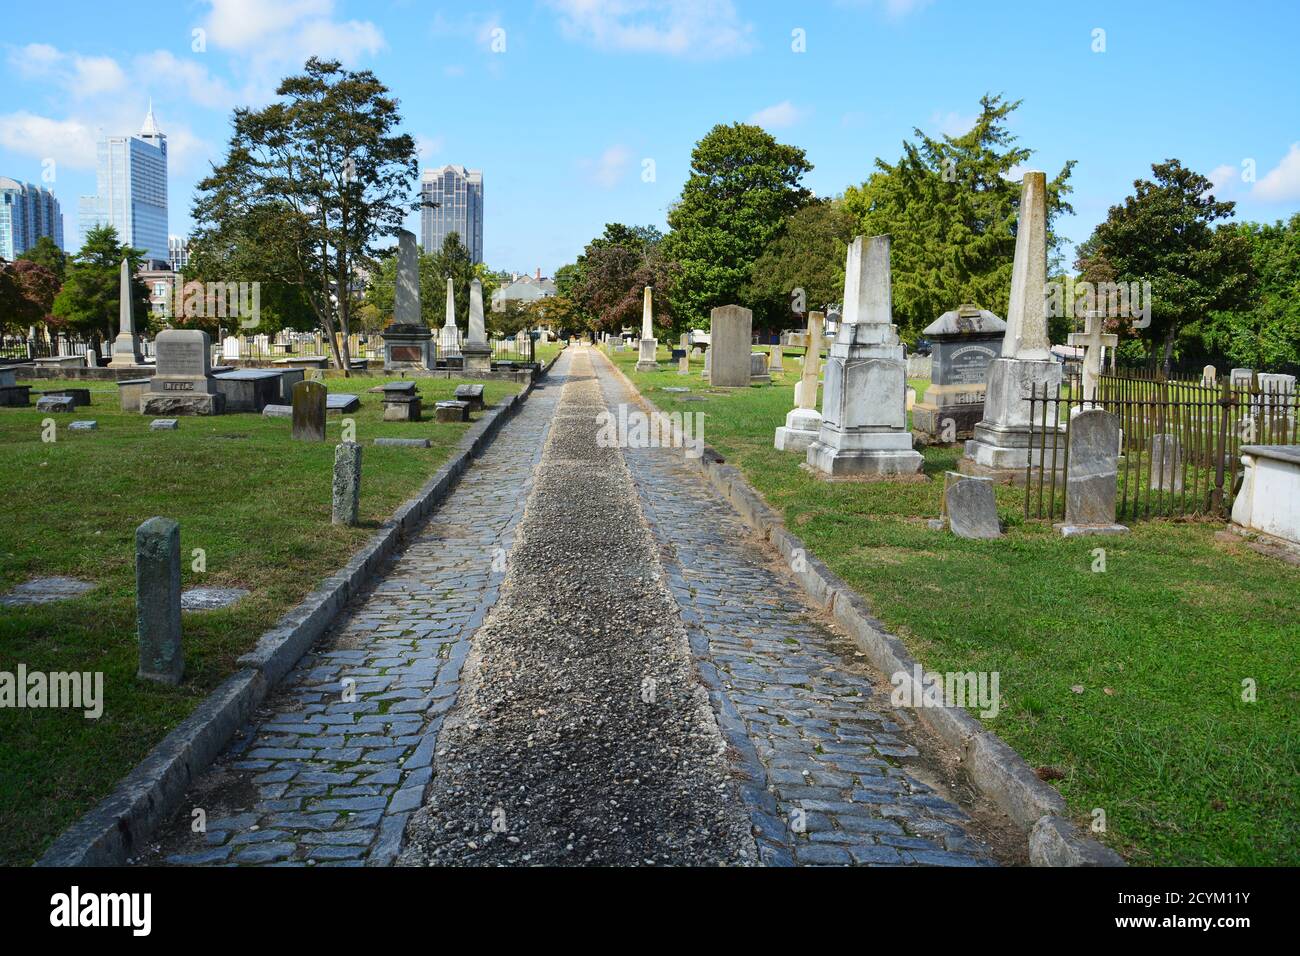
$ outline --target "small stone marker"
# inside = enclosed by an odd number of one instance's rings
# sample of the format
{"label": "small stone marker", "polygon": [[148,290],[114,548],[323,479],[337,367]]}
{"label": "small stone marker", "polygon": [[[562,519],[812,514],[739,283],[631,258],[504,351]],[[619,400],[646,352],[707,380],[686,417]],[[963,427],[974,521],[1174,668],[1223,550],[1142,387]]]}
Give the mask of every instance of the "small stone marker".
{"label": "small stone marker", "polygon": [[435,417],[437,422],[465,422],[469,420],[469,402],[451,400],[437,402],[435,406]]}
{"label": "small stone marker", "polygon": [[1202,385],[1208,387],[1215,387],[1217,383],[1217,368],[1213,365],[1207,365],[1203,367],[1202,380]]}
{"label": "small stone marker", "polygon": [[783,347],[779,342],[770,348],[770,359],[768,365],[768,373],[774,373],[779,372],[784,373],[783,360]]}
{"label": "small stone marker", "polygon": [[75,406],[88,406],[91,404],[90,391],[88,388],[81,388],[74,387],[70,388],[53,389],[41,393],[47,397],[63,397],[70,398],[73,402]]}
{"label": "small stone marker", "polygon": [[1177,435],[1169,434],[1157,434],[1151,438],[1150,461],[1151,472],[1150,481],[1150,489],[1171,492],[1181,492],[1183,488],[1183,475],[1181,445]]}
{"label": "small stone marker", "polygon": [[280,405],[268,405],[264,407],[262,413],[263,417],[272,418],[292,418],[293,414],[293,409],[292,405]]}
{"label": "small stone marker", "polygon": [[304,381],[294,385],[292,412],[292,438],[305,441],[325,441],[327,390],[323,383],[312,381]]}
{"label": "small stone marker", "polygon": [[150,424],[150,430],[177,430],[179,426],[179,420],[172,418],[161,418],[153,420]]}
{"label": "small stone marker", "polygon": [[356,442],[344,442],[336,446],[333,481],[332,523],[352,526],[357,523],[359,515],[362,447]]}
{"label": "small stone marker", "polygon": [[410,447],[427,448],[431,446],[430,440],[426,438],[399,438],[381,437],[374,439],[375,446],[402,447]]}
{"label": "small stone marker", "polygon": [[181,639],[181,603],[180,526],[175,520],[154,516],[141,524],[136,533],[137,620],[139,644],[139,677],[175,685],[180,682],[184,667]]}
{"label": "small stone marker", "polygon": [[772,382],[768,367],[768,357],[767,353],[755,351],[751,353],[750,384],[764,384]]}
{"label": "small stone marker", "polygon": [[183,592],[181,596],[181,607],[183,611],[192,612],[216,610],[231,606],[250,594],[249,590],[240,588],[196,587]]}
{"label": "small stone marker", "polygon": [[456,387],[454,399],[469,402],[471,411],[482,411],[484,407],[483,393],[485,387],[481,384],[463,384]]}
{"label": "small stone marker", "polygon": [[97,430],[97,420],[79,420],[71,422],[68,426],[70,430],[84,430],[88,431]]}
{"label": "small stone marker", "polygon": [[688,375],[690,370],[689,337],[689,333],[683,332],[680,337],[680,349],[683,353],[679,360],[678,374],[683,375]]}
{"label": "small stone marker", "polygon": [[95,583],[72,578],[50,577],[35,578],[16,586],[8,592],[0,597],[0,606],[17,607],[44,604],[74,598],[95,588]]}
{"label": "small stone marker", "polygon": [[74,397],[62,395],[43,395],[37,400],[36,407],[38,411],[47,412],[74,412],[77,406]]}
{"label": "small stone marker", "polygon": [[1059,527],[1063,535],[1124,533],[1129,529],[1115,523],[1119,437],[1119,420],[1114,414],[1095,408],[1080,412],[1071,420],[1068,452],[1069,456],[1066,490],[1065,523]]}
{"label": "small stone marker", "polygon": [[992,479],[966,476],[952,472],[946,472],[945,509],[950,529],[958,537],[976,539],[994,539],[1002,537],[997,511]]}
{"label": "small stone marker", "polygon": [[331,393],[327,395],[326,407],[327,413],[349,413],[360,409],[360,397],[354,394],[342,393]]}

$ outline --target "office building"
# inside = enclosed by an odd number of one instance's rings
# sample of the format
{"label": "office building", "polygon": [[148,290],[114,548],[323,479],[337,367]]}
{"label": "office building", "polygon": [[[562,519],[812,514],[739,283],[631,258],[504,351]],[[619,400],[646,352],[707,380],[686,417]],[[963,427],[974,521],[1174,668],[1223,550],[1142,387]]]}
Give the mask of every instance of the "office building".
{"label": "office building", "polygon": [[151,105],[138,135],[108,137],[100,140],[97,150],[97,195],[80,198],[79,223],[83,237],[94,227],[106,224],[114,226],[121,241],[144,252],[145,258],[152,263],[167,263],[169,259],[168,230],[167,149],[166,137],[158,127]]}
{"label": "office building", "polygon": [[50,190],[28,183],[24,183],[5,177],[0,177],[0,258],[10,262],[33,246],[40,237],[49,235],[62,250],[63,246],[63,221],[59,203]]}
{"label": "office building", "polygon": [[481,170],[468,170],[462,166],[448,165],[437,169],[425,170],[422,176],[421,193],[426,205],[422,208],[421,231],[421,243],[425,253],[439,252],[448,234],[456,232],[468,250],[472,263],[483,263],[483,175]]}

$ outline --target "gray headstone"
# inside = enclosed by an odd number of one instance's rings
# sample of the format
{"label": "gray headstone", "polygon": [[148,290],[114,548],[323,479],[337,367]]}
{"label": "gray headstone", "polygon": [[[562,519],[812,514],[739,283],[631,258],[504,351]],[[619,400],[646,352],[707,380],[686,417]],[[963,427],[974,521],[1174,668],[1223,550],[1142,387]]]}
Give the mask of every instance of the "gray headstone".
{"label": "gray headstone", "polygon": [[36,407],[38,411],[47,412],[74,412],[78,404],[72,396],[60,395],[43,395],[37,400]]}
{"label": "gray headstone", "polygon": [[241,588],[197,587],[182,592],[181,603],[182,610],[187,612],[216,610],[231,606],[250,594],[249,590]]}
{"label": "gray headstone", "polygon": [[398,232],[397,266],[394,300],[394,323],[400,325],[422,325],[420,301],[419,272],[418,252],[415,235],[407,230],[402,230]]}
{"label": "gray headstone", "polygon": [[336,448],[333,476],[332,523],[351,526],[357,523],[359,515],[359,508],[362,456],[362,447],[356,442],[342,442]]}
{"label": "gray headstone", "polygon": [[293,390],[292,435],[294,439],[308,441],[325,441],[325,432],[327,397],[327,388],[322,382],[304,381],[295,385]]}
{"label": "gray headstone", "polygon": [[992,539],[1002,537],[998,517],[992,479],[949,474],[954,480],[947,486],[945,494],[946,510],[950,528],[957,537],[979,539]]}
{"label": "gray headstone", "polygon": [[139,643],[139,677],[171,684],[180,683],[184,667],[181,639],[181,603],[180,526],[175,520],[154,516],[141,524],[136,533],[137,622]]}
{"label": "gray headstone", "polygon": [[750,382],[751,369],[752,311],[737,305],[728,305],[711,310],[711,328],[712,344],[709,350],[710,361],[709,368],[711,384],[717,387],[747,387]]}
{"label": "gray headstone", "polygon": [[71,599],[92,590],[96,587],[96,583],[72,578],[50,577],[35,578],[16,586],[8,592],[0,596],[0,606],[16,607],[36,605]]}
{"label": "gray headstone", "polygon": [[179,420],[172,418],[160,418],[152,421],[150,424],[150,430],[177,430],[179,426]]}
{"label": "gray headstone", "polygon": [[396,438],[383,437],[374,439],[374,444],[378,446],[401,447],[412,447],[427,448],[431,446],[430,440],[426,438]]}
{"label": "gray headstone", "polygon": [[1171,434],[1157,434],[1152,437],[1150,452],[1150,489],[1171,492],[1181,492],[1183,488],[1183,469],[1181,445],[1178,436]]}
{"label": "gray headstone", "polygon": [[1119,423],[1115,415],[1100,409],[1090,409],[1079,413],[1071,419],[1068,451],[1069,463],[1067,476],[1065,521],[1067,525],[1108,527],[1115,525]]}
{"label": "gray headstone", "polygon": [[68,426],[70,430],[87,430],[85,431],[97,430],[97,420],[79,420],[71,422]]}
{"label": "gray headstone", "polygon": [[267,405],[262,410],[263,417],[292,418],[293,414],[293,409],[292,405]]}

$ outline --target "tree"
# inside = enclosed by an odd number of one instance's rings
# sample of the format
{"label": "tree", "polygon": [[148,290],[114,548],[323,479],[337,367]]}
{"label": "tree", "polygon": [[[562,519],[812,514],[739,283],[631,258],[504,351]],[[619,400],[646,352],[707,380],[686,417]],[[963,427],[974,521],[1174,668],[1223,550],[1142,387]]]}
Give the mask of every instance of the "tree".
{"label": "tree", "polygon": [[53,275],[61,283],[65,279],[67,256],[50,236],[42,236],[37,239],[36,243],[17,257],[17,261],[30,261],[41,265]]}
{"label": "tree", "polygon": [[[1021,181],[1015,171],[1027,162],[1033,151],[1018,145],[1005,120],[1021,103],[1007,102],[999,95],[984,95],[980,115],[967,133],[936,140],[914,128],[915,142],[903,142],[904,155],[893,166],[877,158],[876,170],[862,186],[845,190],[844,205],[857,219],[858,231],[866,235],[890,235],[894,309],[900,329],[911,338],[941,314],[966,301],[1002,314],[1009,299]],[[1055,259],[1063,240],[1050,227],[1058,215],[1073,210],[1063,197],[1071,191],[1068,180],[1075,162],[1071,159],[1047,185],[1049,256]]]}
{"label": "tree", "polygon": [[[790,216],[784,232],[770,243],[751,267],[751,277],[741,295],[770,322],[790,322],[792,308],[798,308],[799,314],[804,315],[810,310],[823,311],[828,304],[839,302],[842,298],[846,252],[856,225],[853,216],[845,210],[842,203],[822,200],[811,203]],[[802,303],[792,300],[794,290],[803,290]]]}
{"label": "tree", "polygon": [[61,286],[59,278],[49,269],[37,262],[20,258],[4,268],[11,277],[17,294],[15,317],[19,326],[29,326],[39,322],[52,323],[52,306]]}
{"label": "tree", "polygon": [[1204,325],[1203,338],[1207,352],[1221,354],[1243,367],[1270,369],[1300,365],[1300,213],[1296,213],[1285,223],[1278,221],[1274,224],[1242,223],[1232,227],[1249,247],[1252,270],[1256,280],[1254,296],[1246,307],[1212,312]]}
{"label": "tree", "polygon": [[565,300],[564,323],[572,329],[616,330],[625,324],[639,325],[642,316],[644,289],[647,285],[653,287],[652,308],[659,326],[670,327],[673,319],[670,303],[679,270],[676,264],[665,257],[663,234],[653,226],[627,226],[620,223],[606,224],[604,233],[590,242],[576,263],[556,271],[557,298]]}
{"label": "tree", "polygon": [[1121,282],[1150,281],[1151,324],[1140,331],[1150,354],[1163,344],[1163,366],[1167,374],[1171,371],[1175,343],[1182,329],[1199,340],[1201,326],[1213,311],[1239,308],[1247,303],[1253,279],[1249,240],[1233,228],[1215,228],[1215,222],[1231,217],[1235,204],[1214,199],[1212,182],[1173,159],[1152,166],[1154,180],[1135,180],[1135,195],[1126,198],[1123,205],[1111,206],[1107,217],[1094,232],[1079,263],[1086,279],[1105,273]]}
{"label": "tree", "polygon": [[[448,278],[452,279],[455,302],[455,315],[457,324],[463,328],[468,329],[469,295],[471,282],[477,273],[468,250],[456,231],[446,234],[442,247],[430,256],[430,272],[435,284],[430,305],[436,308],[436,320],[430,324],[441,326],[445,320],[446,283]],[[422,280],[422,304],[426,296]],[[491,299],[485,295],[485,303]]]}
{"label": "tree", "polygon": [[754,262],[783,229],[788,217],[811,200],[811,192],[800,184],[803,176],[813,168],[802,149],[779,143],[759,126],[739,123],[715,126],[692,151],[690,175],[667,218],[672,230],[665,243],[665,258],[681,265],[672,300],[673,311],[687,324],[704,324],[712,307],[739,301]]}
{"label": "tree", "polygon": [[[408,211],[420,205],[409,201],[419,171],[413,137],[394,132],[400,121],[396,102],[371,71],[347,71],[338,62],[309,58],[303,74],[283,79],[276,92],[282,99],[260,110],[236,109],[233,118],[234,128],[226,160],[199,184],[193,216],[203,229],[234,235],[251,224],[266,247],[280,257],[304,293],[330,343],[335,364],[348,375],[351,364],[348,336],[359,293],[355,269],[373,258],[376,238],[397,234]],[[274,223],[248,215],[250,211],[267,205],[274,212]],[[342,332],[342,351],[334,335]]]}
{"label": "tree", "polygon": [[86,235],[82,247],[69,262],[65,281],[52,303],[51,312],[55,320],[72,330],[111,340],[116,333],[120,314],[120,269],[123,258],[129,261],[136,330],[142,329],[150,313],[148,291],[136,273],[145,252],[120,243],[116,228],[110,225],[102,225],[91,229]]}

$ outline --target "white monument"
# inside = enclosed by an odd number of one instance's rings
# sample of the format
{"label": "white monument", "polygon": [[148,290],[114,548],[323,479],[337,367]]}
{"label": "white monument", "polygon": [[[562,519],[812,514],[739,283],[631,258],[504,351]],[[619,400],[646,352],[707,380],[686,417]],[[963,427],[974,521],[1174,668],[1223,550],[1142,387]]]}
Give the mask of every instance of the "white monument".
{"label": "white monument", "polygon": [[636,367],[636,371],[657,371],[659,367],[656,358],[658,341],[653,337],[652,287],[646,286],[644,290],[643,303],[643,313],[641,337],[639,343],[638,361]]}
{"label": "white monument", "polygon": [[821,342],[824,315],[814,311],[808,314],[808,342],[813,343],[805,356],[800,380],[795,387],[795,407],[786,417],[785,425],[777,428],[774,443],[776,449],[806,454],[808,448],[818,437],[823,419],[817,409],[820,351],[816,344]]}
{"label": "white monument", "polygon": [[818,439],[808,447],[806,466],[823,477],[912,475],[922,470],[923,456],[914,450],[905,410],[906,381],[904,351],[893,322],[890,265],[890,237],[881,235],[868,240],[857,236],[847,250],[843,315],[827,360],[822,417]]}
{"label": "white monument", "polygon": [[119,332],[112,345],[111,356],[108,364],[112,367],[141,367],[145,364],[141,350],[139,337],[134,327],[130,267],[128,259],[122,259],[120,269],[119,316]]}
{"label": "white monument", "polygon": [[470,288],[469,325],[467,340],[463,348],[465,370],[472,372],[491,372],[491,363],[492,349],[486,338],[485,321],[481,281],[477,277],[472,280]]}
{"label": "white monument", "polygon": [[460,338],[455,318],[454,286],[452,278],[448,276],[446,288],[445,322],[440,332],[438,345],[440,357],[445,358],[456,358],[461,356],[460,345]]}

